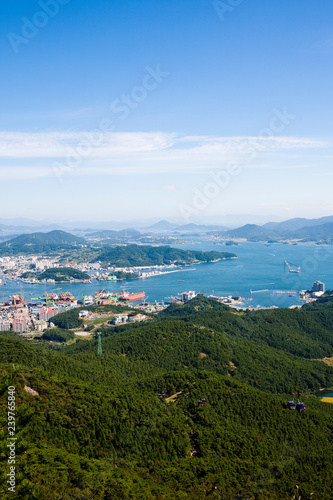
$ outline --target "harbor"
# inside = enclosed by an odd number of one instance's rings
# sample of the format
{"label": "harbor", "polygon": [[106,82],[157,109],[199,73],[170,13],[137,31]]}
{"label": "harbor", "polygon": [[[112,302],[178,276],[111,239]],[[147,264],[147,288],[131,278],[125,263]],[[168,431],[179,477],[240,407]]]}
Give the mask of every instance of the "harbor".
{"label": "harbor", "polygon": [[[333,266],[332,247],[328,246],[300,245],[296,246],[279,244],[274,244],[274,252],[263,243],[238,243],[237,250],[238,259],[202,264],[181,269],[169,266],[168,269],[145,269],[150,273],[154,273],[150,279],[97,280],[98,267],[90,270],[82,264],[82,270],[91,273],[91,279],[86,282],[49,283],[29,280],[25,282],[17,278],[11,280],[9,272],[5,273],[5,268],[0,275],[2,285],[0,289],[0,302],[10,301],[13,295],[21,295],[21,287],[27,302],[34,298],[53,293],[69,292],[79,301],[84,297],[93,297],[102,290],[107,294],[120,294],[123,289],[132,294],[145,292],[145,301],[152,303],[166,301],[168,297],[179,297],[185,290],[193,290],[206,296],[229,297],[243,297],[243,306],[255,309],[259,307],[300,307],[307,302],[306,292],[318,279],[325,283],[327,289],[333,289]],[[177,248],[188,248],[208,251],[216,248],[215,244],[197,241],[187,245],[177,245]],[[296,263],[301,269],[301,273],[289,273],[284,264],[285,260]],[[44,264],[39,258],[38,265]]]}

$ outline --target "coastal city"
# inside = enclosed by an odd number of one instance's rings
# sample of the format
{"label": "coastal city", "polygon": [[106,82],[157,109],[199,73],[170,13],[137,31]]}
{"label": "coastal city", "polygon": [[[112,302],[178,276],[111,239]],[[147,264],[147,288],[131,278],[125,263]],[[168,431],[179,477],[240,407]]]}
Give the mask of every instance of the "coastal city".
{"label": "coastal city", "polygon": [[[34,256],[16,255],[14,256],[0,257],[0,285],[4,284],[6,280],[19,281],[31,284],[41,284],[46,283],[53,284],[64,281],[73,282],[90,282],[94,279],[101,281],[117,281],[117,274],[122,273],[131,278],[147,278],[180,271],[180,267],[174,264],[168,265],[117,267],[111,266],[103,269],[100,262],[77,263],[73,262],[69,265],[59,263],[61,256],[54,257],[33,255]],[[40,279],[43,272],[49,269],[66,268],[75,269],[88,275],[82,279],[71,278],[66,280],[48,278]],[[25,278],[25,274],[29,276]]]}
{"label": "coastal city", "polygon": [[[60,256],[17,255],[0,257],[0,281],[2,300],[0,304],[0,331],[12,331],[16,333],[25,335],[30,333],[41,334],[49,328],[55,328],[51,318],[61,313],[76,308],[80,308],[79,317],[85,320],[93,320],[100,319],[100,315],[85,309],[86,307],[116,305],[124,308],[124,313],[109,313],[105,316],[107,325],[117,325],[121,323],[144,321],[149,320],[151,315],[163,311],[170,304],[183,304],[204,293],[191,290],[181,292],[174,296],[167,297],[159,302],[151,299],[149,303],[145,291],[130,292],[123,289],[117,292],[109,292],[105,290],[107,283],[131,279],[147,278],[184,270],[176,265],[133,267],[102,267],[100,262],[74,263],[66,265],[59,263]],[[40,286],[36,286],[36,297],[27,296],[24,291],[24,285],[55,285],[80,283],[89,284],[105,282],[105,287],[91,294],[80,293],[80,297],[75,297],[71,291],[63,291],[61,287],[55,288],[48,292],[44,292],[41,296],[37,293]],[[251,310],[256,309],[251,304],[251,297],[246,301],[244,297],[232,295],[224,296],[213,294],[207,294],[207,298],[215,300],[238,310]],[[316,281],[310,290],[301,290],[297,292],[300,299],[306,303],[314,302],[325,293],[325,284],[320,281]],[[5,299],[5,291],[9,282],[17,287],[18,291]],[[278,307],[273,305],[269,307],[256,306],[257,309],[273,309]],[[137,310],[135,315],[126,313],[126,308]],[[52,271],[54,278],[44,277],[46,273]],[[281,290],[274,293],[289,293]],[[77,276],[74,271],[81,273]],[[302,306],[289,306],[293,308]],[[196,270],[192,268],[186,270]]]}

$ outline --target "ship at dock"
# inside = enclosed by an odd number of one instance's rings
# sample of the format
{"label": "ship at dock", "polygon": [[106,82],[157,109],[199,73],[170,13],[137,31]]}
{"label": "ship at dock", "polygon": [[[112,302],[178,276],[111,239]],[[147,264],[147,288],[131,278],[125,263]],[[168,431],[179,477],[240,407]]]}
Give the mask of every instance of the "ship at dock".
{"label": "ship at dock", "polygon": [[112,303],[116,303],[120,301],[125,302],[129,301],[133,302],[145,300],[145,291],[141,292],[131,293],[127,291],[123,290],[121,292],[113,293],[107,293],[104,289],[99,292],[95,292],[95,302],[101,305],[106,305]]}
{"label": "ship at dock", "polygon": [[140,301],[145,299],[145,292],[130,293],[123,290],[119,298],[119,300],[128,301]]}

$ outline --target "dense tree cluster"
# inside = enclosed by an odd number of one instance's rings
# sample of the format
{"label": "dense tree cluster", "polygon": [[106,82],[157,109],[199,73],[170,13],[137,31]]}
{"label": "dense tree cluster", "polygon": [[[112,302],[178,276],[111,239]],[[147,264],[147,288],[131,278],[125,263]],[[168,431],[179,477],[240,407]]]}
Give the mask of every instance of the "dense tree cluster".
{"label": "dense tree cluster", "polygon": [[[123,326],[103,329],[103,355],[97,355],[97,340],[80,340],[57,351],[48,348],[46,343],[33,344],[0,335],[0,389],[2,406],[1,417],[2,435],[6,435],[6,392],[9,385],[16,386],[17,408],[17,497],[24,499],[162,499],[287,500],[300,497],[304,500],[333,499],[333,407],[318,400],[313,392],[320,387],[333,387],[333,368],[316,359],[333,355],[332,312],[331,302],[298,311],[290,310],[259,311],[238,313],[213,301],[200,297],[182,306],[172,306],[147,325]],[[2,462],[0,498],[13,498],[6,489],[7,448],[3,438],[0,458]],[[302,391],[306,409],[305,415],[287,408],[289,392]],[[38,395],[32,396],[24,387],[31,387]],[[204,398],[205,404],[197,404]]]}
{"label": "dense tree cluster", "polygon": [[71,309],[67,311],[64,313],[60,313],[55,316],[52,318],[52,322],[58,327],[62,329],[72,329],[80,327],[83,323],[83,321],[79,316],[79,309],[74,308],[76,309]]}
{"label": "dense tree cluster", "polygon": [[74,339],[75,335],[73,332],[67,330],[63,330],[59,328],[53,328],[46,330],[43,334],[41,338],[45,340],[46,340],[58,342],[66,342],[70,340]]}

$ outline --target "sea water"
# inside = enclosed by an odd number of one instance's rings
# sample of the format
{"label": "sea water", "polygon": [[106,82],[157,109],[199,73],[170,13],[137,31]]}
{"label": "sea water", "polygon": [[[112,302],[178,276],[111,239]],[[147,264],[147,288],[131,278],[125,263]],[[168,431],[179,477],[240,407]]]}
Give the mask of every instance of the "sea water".
{"label": "sea water", "polygon": [[[89,284],[78,283],[68,284],[38,284],[34,285],[18,282],[7,281],[7,285],[0,287],[0,292],[4,292],[5,300],[15,293],[20,293],[20,285],[23,285],[26,300],[42,296],[45,291],[49,292],[58,288],[64,291],[69,291],[77,298],[82,298],[82,295],[91,295],[103,288],[112,293],[125,289],[131,292],[146,291],[146,298],[149,302],[160,301],[171,296],[177,296],[185,291],[193,290],[208,295],[227,296],[231,295],[245,297],[245,306],[286,307],[305,304],[299,298],[299,290],[310,290],[315,280],[323,281],[328,289],[333,289],[333,247],[326,245],[303,244],[293,245],[244,242],[234,246],[227,246],[209,241],[195,241],[173,246],[180,248],[192,250],[231,252],[237,254],[237,259],[220,261],[215,263],[197,264],[180,272],[161,275],[142,279],[112,282],[98,282],[94,280]],[[285,261],[296,267],[300,266],[301,273],[290,273],[283,262]]]}

